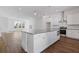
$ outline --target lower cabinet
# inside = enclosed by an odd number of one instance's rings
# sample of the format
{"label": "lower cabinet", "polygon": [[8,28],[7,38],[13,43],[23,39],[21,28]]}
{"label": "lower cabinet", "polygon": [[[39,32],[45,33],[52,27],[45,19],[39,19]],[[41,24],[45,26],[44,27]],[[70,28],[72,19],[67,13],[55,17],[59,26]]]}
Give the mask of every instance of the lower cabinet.
{"label": "lower cabinet", "polygon": [[22,35],[21,38],[22,36],[21,44],[22,48],[26,51],[24,52],[29,52],[29,53],[33,52],[33,35],[29,33],[23,32],[22,31]]}
{"label": "lower cabinet", "polygon": [[52,31],[51,34],[49,31],[47,34],[48,44],[48,46],[52,44],[53,40],[54,37],[52,36],[54,35]]}
{"label": "lower cabinet", "polygon": [[31,53],[32,52],[33,52],[34,43],[33,39],[33,35],[31,34],[27,34],[27,52]]}
{"label": "lower cabinet", "polygon": [[23,49],[27,52],[32,53],[40,53],[41,52],[52,44],[56,42],[59,38],[59,36],[57,36],[57,31],[52,31],[54,32],[49,32],[37,34],[32,34],[34,35],[30,34],[27,33],[26,37],[28,38],[26,38],[27,42],[26,40],[27,43],[24,44],[28,46],[24,46],[27,48]]}
{"label": "lower cabinet", "polygon": [[47,46],[47,38],[46,33],[42,33],[40,34],[34,35],[34,52],[40,52],[44,50]]}
{"label": "lower cabinet", "polygon": [[34,41],[33,40],[34,44],[34,52],[39,53],[37,52],[41,52],[52,44],[56,42],[58,39],[59,41],[60,35],[57,35],[57,31],[52,31],[54,32],[50,32],[38,34],[34,35],[34,39],[33,37]]}
{"label": "lower cabinet", "polygon": [[48,32],[47,35],[48,42],[48,46],[54,43],[57,39],[57,31],[53,31],[55,32]]}
{"label": "lower cabinet", "polygon": [[27,34],[24,32],[22,32],[21,35],[21,45],[24,50],[27,51],[27,40],[26,37],[27,39]]}
{"label": "lower cabinet", "polygon": [[66,36],[72,38],[79,39],[79,30],[69,30],[65,31],[67,32]]}

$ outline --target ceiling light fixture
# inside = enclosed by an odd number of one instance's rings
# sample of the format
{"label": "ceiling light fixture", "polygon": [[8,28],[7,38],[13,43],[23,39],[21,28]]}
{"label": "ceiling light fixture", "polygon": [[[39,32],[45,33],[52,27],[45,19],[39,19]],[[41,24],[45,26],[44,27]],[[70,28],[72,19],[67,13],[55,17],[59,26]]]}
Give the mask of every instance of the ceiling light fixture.
{"label": "ceiling light fixture", "polygon": [[59,12],[59,10],[56,10],[56,12]]}
{"label": "ceiling light fixture", "polygon": [[33,14],[34,14],[35,17],[37,14],[35,10]]}
{"label": "ceiling light fixture", "polygon": [[19,11],[23,10],[21,9],[23,8],[19,8]]}

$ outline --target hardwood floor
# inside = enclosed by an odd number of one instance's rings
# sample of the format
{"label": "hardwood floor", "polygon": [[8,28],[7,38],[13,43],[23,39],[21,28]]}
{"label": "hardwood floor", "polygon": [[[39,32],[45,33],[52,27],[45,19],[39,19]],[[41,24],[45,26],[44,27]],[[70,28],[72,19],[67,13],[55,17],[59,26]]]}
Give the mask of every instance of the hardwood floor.
{"label": "hardwood floor", "polygon": [[25,51],[21,48],[21,37],[20,32],[11,32],[9,33],[2,33],[2,36],[0,40],[0,52],[7,53],[21,53]]}
{"label": "hardwood floor", "polygon": [[54,44],[49,47],[45,50],[44,49],[43,53],[79,53],[79,40],[67,38],[68,37],[61,37],[59,41],[58,41]]}
{"label": "hardwood floor", "polygon": [[[67,38],[65,37],[61,37],[60,40],[53,44],[42,52],[43,53],[79,53],[79,40]],[[19,37],[21,36],[17,33],[8,33],[7,35],[3,35],[4,38],[0,38],[0,53],[25,53],[25,52],[21,47],[20,42],[20,38]],[[19,36],[17,36],[18,34]],[[15,36],[15,34],[16,34],[16,35]]]}

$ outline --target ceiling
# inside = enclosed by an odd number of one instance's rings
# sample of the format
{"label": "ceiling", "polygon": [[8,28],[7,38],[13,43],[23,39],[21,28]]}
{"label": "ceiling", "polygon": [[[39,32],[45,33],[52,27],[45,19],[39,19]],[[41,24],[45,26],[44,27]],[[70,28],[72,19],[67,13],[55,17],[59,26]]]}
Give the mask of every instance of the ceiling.
{"label": "ceiling", "polygon": [[[38,16],[49,15],[51,14],[60,12],[65,11],[71,9],[76,8],[76,6],[72,7],[74,6],[0,6],[0,16],[9,17],[21,18],[25,18],[29,16],[29,17],[33,16],[31,17],[35,16],[38,17]],[[35,14],[36,15],[34,15],[34,14]]]}

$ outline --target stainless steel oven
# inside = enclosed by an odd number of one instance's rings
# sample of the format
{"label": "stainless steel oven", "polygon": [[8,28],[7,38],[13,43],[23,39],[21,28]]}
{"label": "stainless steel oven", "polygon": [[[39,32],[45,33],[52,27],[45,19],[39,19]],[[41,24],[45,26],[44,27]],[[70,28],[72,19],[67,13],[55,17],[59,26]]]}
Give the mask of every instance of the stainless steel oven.
{"label": "stainless steel oven", "polygon": [[66,35],[66,31],[67,27],[60,27],[60,34]]}

